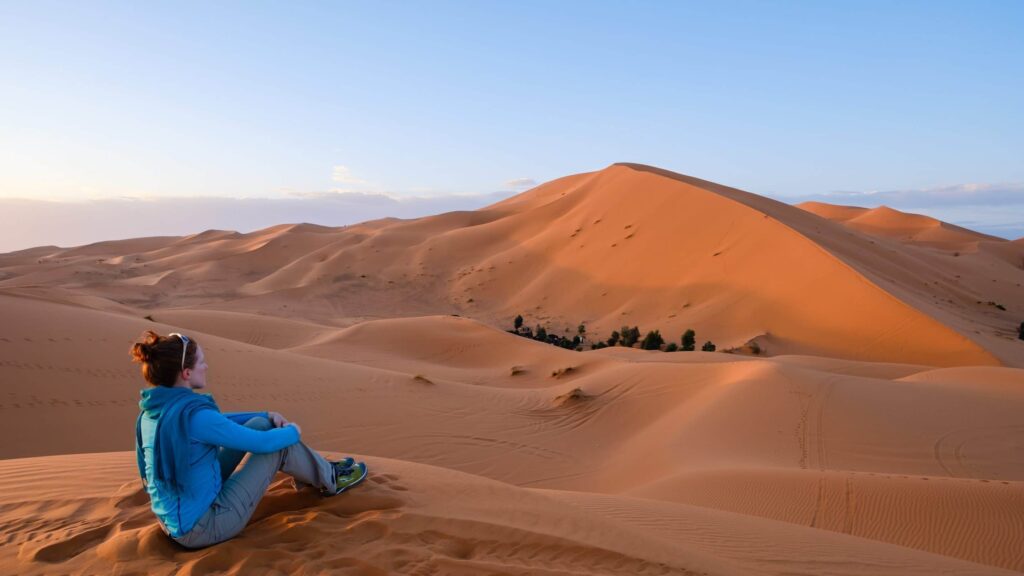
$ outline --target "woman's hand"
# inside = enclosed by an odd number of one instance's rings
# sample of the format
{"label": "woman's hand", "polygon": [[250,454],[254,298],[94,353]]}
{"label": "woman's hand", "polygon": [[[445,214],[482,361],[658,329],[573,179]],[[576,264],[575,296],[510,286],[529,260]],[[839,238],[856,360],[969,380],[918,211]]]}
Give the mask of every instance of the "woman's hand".
{"label": "woman's hand", "polygon": [[288,420],[279,413],[275,412],[267,412],[274,427],[282,427],[290,423]]}

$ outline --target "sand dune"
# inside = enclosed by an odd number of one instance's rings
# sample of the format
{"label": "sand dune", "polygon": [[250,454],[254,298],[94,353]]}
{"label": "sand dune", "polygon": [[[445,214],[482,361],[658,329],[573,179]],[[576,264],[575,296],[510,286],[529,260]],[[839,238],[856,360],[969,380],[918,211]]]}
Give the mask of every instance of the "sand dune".
{"label": "sand dune", "polygon": [[[341,228],[287,224],[247,234],[217,229],[182,238],[145,238],[64,249],[49,246],[0,256],[0,479],[0,572],[32,574],[185,573],[528,574],[995,574],[1024,571],[1024,454],[1024,343],[1018,340],[1022,246],[894,211],[823,205],[794,207],[716,184],[640,165],[617,165],[557,180],[487,208],[407,221],[387,219]],[[147,329],[188,332],[204,346],[212,391],[223,410],[277,409],[302,425],[305,442],[327,452],[365,455],[376,473],[365,487],[326,501],[278,482],[241,538],[204,551],[184,551],[158,532],[134,471],[132,431],[142,379],[127,357],[132,340]],[[617,347],[589,351],[589,344],[624,324],[657,329],[673,340],[687,327],[737,353],[669,353]],[[562,336],[586,321],[585,352],[562,349],[505,332],[516,312]],[[768,354],[750,355],[752,341]]]}
{"label": "sand dune", "polygon": [[[0,566],[18,566],[21,574],[61,573],[242,574],[272,570],[290,573],[384,574],[402,573],[562,575],[573,574],[834,574],[855,575],[875,573],[993,575],[1011,572],[890,545],[700,508],[573,492],[530,490],[445,469],[378,458],[368,459],[376,474],[362,490],[326,501],[309,492],[295,492],[284,477],[273,485],[243,535],[211,549],[190,552],[171,543],[151,521],[147,498],[134,474],[130,452],[0,461],[0,504],[20,520],[4,524]],[[51,479],[37,484],[31,492],[20,491],[27,477],[43,476],[51,466],[85,468],[88,486],[83,492]],[[53,509],[74,513],[74,520],[53,521]]]}
{"label": "sand dune", "polygon": [[[1024,403],[1024,377],[1018,369],[987,367],[944,368],[793,356],[763,359],[707,353],[670,354],[617,348],[579,353],[526,340],[469,319],[446,316],[374,321],[347,328],[293,322],[284,326],[284,341],[259,345],[204,333],[186,323],[215,324],[223,334],[247,335],[267,319],[272,333],[283,321],[234,313],[204,315],[177,311],[181,325],[155,324],[161,330],[185,328],[206,347],[215,394],[224,409],[277,408],[303,424],[306,441],[323,449],[392,458],[395,470],[421,463],[471,475],[458,481],[461,506],[483,477],[501,482],[518,511],[534,487],[564,493],[572,503],[603,494],[610,509],[655,525],[645,501],[697,506],[702,520],[660,520],[694,536],[706,521],[724,535],[692,546],[649,542],[660,530],[641,531],[646,546],[610,547],[626,538],[614,529],[582,544],[578,526],[619,525],[591,509],[574,524],[548,502],[532,528],[481,504],[472,523],[446,528],[449,540],[479,535],[479,521],[496,530],[483,544],[445,543],[443,548],[497,549],[502,539],[530,542],[544,553],[521,546],[502,558],[445,560],[431,545],[391,534],[428,531],[423,524],[404,525],[359,548],[375,559],[365,566],[346,563],[347,553],[327,552],[316,560],[370,573],[398,548],[439,572],[486,570],[539,573],[521,557],[544,558],[553,573],[607,572],[607,566],[623,566],[623,572],[813,573],[826,556],[792,558],[784,564],[758,563],[733,548],[757,518],[793,527],[792,546],[834,533],[850,542],[827,540],[851,559],[830,573],[870,573],[878,567],[853,561],[857,547],[881,547],[886,565],[955,573],[1024,567],[1013,548],[1024,534],[1018,511],[1024,508],[1024,470],[1017,456],[1024,432],[1017,422]],[[155,323],[140,318],[37,298],[0,297],[5,316],[0,377],[7,384],[0,433],[17,441],[4,444],[2,457],[130,449],[138,376],[125,359],[132,336]],[[252,528],[257,541],[239,540],[214,560],[161,545],[142,501],[123,509],[109,503],[117,486],[97,483],[97,500],[77,505],[78,525],[48,524],[43,510],[62,500],[61,484],[33,494],[15,485],[31,475],[26,465],[65,467],[60,461],[8,460],[12,519],[36,513],[45,529],[15,535],[19,571],[96,572],[113,562],[195,570],[245,570],[247,550],[263,538],[326,538],[342,525],[316,522],[338,516],[302,499],[300,512],[285,511],[296,499],[281,488],[280,509]],[[116,473],[99,460],[77,463],[79,473],[133,482],[130,452],[108,457],[123,462]],[[433,524],[462,518],[438,483],[424,487],[424,497],[436,510]],[[552,554],[561,546],[594,565],[559,568]],[[407,485],[431,474],[414,468],[397,476]],[[265,555],[260,561],[295,567],[291,555]],[[363,542],[351,528],[337,533],[350,546]],[[360,526],[359,511],[341,519]],[[953,557],[979,566],[951,564]],[[101,524],[82,522],[95,513]]]}
{"label": "sand dune", "polygon": [[1007,242],[1000,238],[980,233],[923,215],[903,212],[884,206],[870,209],[850,206],[841,206],[818,202],[804,202],[796,206],[825,218],[842,223],[848,227],[874,236],[890,238],[906,243],[928,246],[949,250],[966,249],[972,248],[979,242],[991,242],[1002,243]]}
{"label": "sand dune", "polygon": [[[808,354],[877,361],[947,365],[1024,364],[1024,355],[1011,336],[1024,311],[1018,307],[1024,251],[1011,242],[985,242],[957,256],[864,234],[792,206],[723,186],[640,165],[613,165],[605,170],[558,179],[488,208],[405,221],[392,219],[341,228],[286,224],[247,234],[213,230],[185,238],[129,240],[61,250],[0,256],[0,288],[39,285],[64,288],[144,309],[193,308],[265,314],[331,326],[347,326],[367,319],[456,313],[506,327],[518,313],[532,326],[540,323],[558,332],[585,322],[591,335],[604,337],[624,324],[659,330],[675,341],[688,327],[722,348],[742,348],[753,340],[765,354]],[[875,209],[875,221],[894,220]]]}

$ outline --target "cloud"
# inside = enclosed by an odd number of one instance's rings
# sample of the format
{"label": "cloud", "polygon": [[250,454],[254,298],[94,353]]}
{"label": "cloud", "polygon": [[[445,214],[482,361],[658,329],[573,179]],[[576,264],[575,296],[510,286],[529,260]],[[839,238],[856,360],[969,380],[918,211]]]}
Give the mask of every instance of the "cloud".
{"label": "cloud", "polygon": [[347,166],[339,165],[335,165],[332,169],[332,180],[339,183],[358,186],[367,185],[366,181],[355,177]]}
{"label": "cloud", "polygon": [[177,236],[197,233],[209,229],[226,229],[248,232],[279,224],[304,222],[330,226],[341,226],[389,217],[412,218],[460,210],[475,210],[507,198],[513,193],[506,191],[483,194],[403,197],[384,193],[335,189],[319,192],[288,192],[284,198],[236,198],[214,197],[172,198],[116,198],[82,201],[52,201],[0,198],[0,214],[4,215],[5,226],[0,227],[0,253],[47,245],[76,246],[100,241],[151,236]]}
{"label": "cloud", "polygon": [[288,192],[287,196],[291,198],[304,199],[312,199],[342,203],[350,203],[364,205],[390,205],[397,202],[401,199],[396,196],[381,192],[369,192],[338,188],[325,191],[301,192]]}
{"label": "cloud", "polygon": [[935,188],[880,191],[839,191],[796,197],[784,197],[787,202],[819,201],[828,203],[847,204],[869,207],[884,205],[900,208],[926,208],[942,206],[991,206],[1024,205],[1024,183],[983,184],[979,183],[968,183]]}
{"label": "cloud", "polygon": [[850,205],[870,208],[884,205],[904,211],[923,214],[960,226],[1002,238],[1013,239],[1024,236],[1024,183],[967,183],[934,188],[875,191],[838,191],[812,195],[794,196],[771,195],[777,199],[794,205],[808,200],[843,205]]}
{"label": "cloud", "polygon": [[516,178],[505,181],[503,185],[505,188],[518,190],[523,189],[531,188],[537,185],[536,179],[530,178]]}

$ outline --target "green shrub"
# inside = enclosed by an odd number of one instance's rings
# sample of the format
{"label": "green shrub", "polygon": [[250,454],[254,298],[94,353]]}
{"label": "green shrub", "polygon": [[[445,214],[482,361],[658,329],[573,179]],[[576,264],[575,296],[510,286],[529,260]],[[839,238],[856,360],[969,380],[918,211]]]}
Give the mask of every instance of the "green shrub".
{"label": "green shrub", "polygon": [[639,341],[640,337],[640,332],[639,328],[635,326],[631,328],[624,326],[621,338],[622,338],[622,346],[631,347]]}
{"label": "green shrub", "polygon": [[678,347],[676,343],[672,342],[671,342],[669,343],[668,343],[665,349],[666,352],[674,352],[678,350]]}
{"label": "green shrub", "polygon": [[659,330],[654,330],[647,333],[641,343],[641,349],[648,350],[659,350],[664,341],[663,337],[660,334]]}
{"label": "green shrub", "polygon": [[713,352],[716,350],[716,346],[710,341],[707,341],[702,347],[702,351],[709,352]]}
{"label": "green shrub", "polygon": [[681,351],[694,351],[695,347],[695,331],[691,329],[687,329],[683,335],[681,339],[682,344]]}

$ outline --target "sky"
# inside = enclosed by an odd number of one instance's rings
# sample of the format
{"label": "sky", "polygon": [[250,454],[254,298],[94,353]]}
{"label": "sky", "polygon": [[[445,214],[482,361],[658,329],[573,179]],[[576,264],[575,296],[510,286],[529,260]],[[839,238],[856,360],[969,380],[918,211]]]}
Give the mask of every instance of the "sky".
{"label": "sky", "polygon": [[415,217],[436,210],[473,209],[548,180],[625,161],[649,164],[791,202],[813,199],[866,206],[888,204],[1008,238],[1024,237],[1024,2],[893,2],[475,1],[453,2],[65,2],[0,0],[0,252],[44,244],[73,245],[113,238],[194,233],[210,228],[247,231],[291,220],[340,225],[383,216]]}

